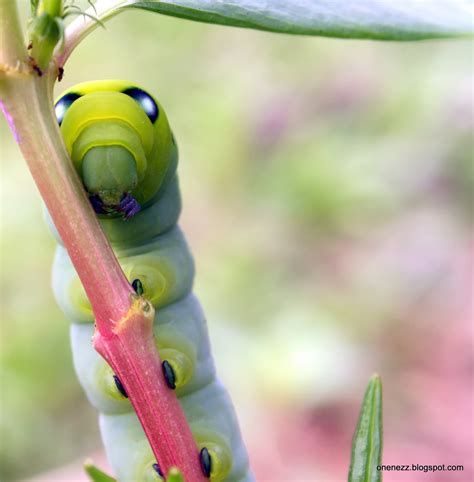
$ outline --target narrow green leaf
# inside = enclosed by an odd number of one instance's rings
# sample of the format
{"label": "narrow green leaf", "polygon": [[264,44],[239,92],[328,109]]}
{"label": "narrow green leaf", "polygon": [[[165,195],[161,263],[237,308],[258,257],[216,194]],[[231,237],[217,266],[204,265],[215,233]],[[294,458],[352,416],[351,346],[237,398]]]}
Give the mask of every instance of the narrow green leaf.
{"label": "narrow green leaf", "polygon": [[381,465],[383,440],[382,405],[382,386],[380,377],[375,374],[370,380],[366,390],[362,404],[356,429],[353,435],[351,461],[348,479],[349,482],[381,482],[382,472],[377,470],[377,466]]}
{"label": "narrow green leaf", "polygon": [[[116,479],[109,476],[93,464],[92,461],[86,461],[84,464],[84,468],[86,472],[89,476],[92,482],[117,482]],[[185,482],[183,477],[178,468],[172,467],[170,470],[166,479],[166,482]]]}
{"label": "narrow green leaf", "polygon": [[184,479],[181,473],[177,468],[173,467],[169,470],[168,476],[166,480],[166,482],[184,482]]}
{"label": "narrow green leaf", "polygon": [[314,35],[347,38],[362,38],[384,40],[412,40],[473,35],[473,3],[469,0],[265,0],[129,0],[123,8],[138,8],[164,14],[202,22],[292,34]]}
{"label": "narrow green leaf", "polygon": [[84,464],[84,468],[86,472],[89,476],[92,482],[117,482],[116,479],[109,476],[98,468],[90,461],[86,461]]}

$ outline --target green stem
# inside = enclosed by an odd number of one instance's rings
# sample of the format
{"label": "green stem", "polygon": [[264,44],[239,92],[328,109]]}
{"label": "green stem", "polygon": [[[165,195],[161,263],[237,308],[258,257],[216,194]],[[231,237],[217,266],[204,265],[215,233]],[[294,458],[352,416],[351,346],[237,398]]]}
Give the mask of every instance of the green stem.
{"label": "green stem", "polygon": [[48,13],[51,17],[58,17],[62,16],[63,10],[63,1],[61,0],[43,0],[43,7],[44,11]]}
{"label": "green stem", "polygon": [[0,0],[0,23],[1,27],[0,32],[0,78],[10,71],[17,71],[27,69],[27,52],[23,40],[23,35],[19,20],[17,4],[16,0]]}
{"label": "green stem", "polygon": [[133,3],[136,0],[100,0],[87,10],[85,15],[80,15],[71,22],[66,29],[64,48],[56,55],[56,61],[58,66],[63,67],[72,52],[81,41],[90,33],[104,22],[117,14],[123,6]]}

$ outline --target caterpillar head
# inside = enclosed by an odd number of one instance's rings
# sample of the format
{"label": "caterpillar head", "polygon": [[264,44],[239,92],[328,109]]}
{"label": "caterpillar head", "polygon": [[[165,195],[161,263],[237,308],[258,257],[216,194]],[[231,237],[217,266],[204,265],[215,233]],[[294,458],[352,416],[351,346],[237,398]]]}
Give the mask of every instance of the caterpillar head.
{"label": "caterpillar head", "polygon": [[159,194],[160,188],[165,184],[175,171],[177,162],[177,148],[165,112],[159,103],[142,88],[126,81],[116,80],[106,80],[82,83],[71,88],[62,94],[56,102],[55,109],[56,115],[67,149],[89,195],[95,209],[98,213],[111,215],[123,213],[127,217],[138,212],[141,206],[149,204],[154,201]]}

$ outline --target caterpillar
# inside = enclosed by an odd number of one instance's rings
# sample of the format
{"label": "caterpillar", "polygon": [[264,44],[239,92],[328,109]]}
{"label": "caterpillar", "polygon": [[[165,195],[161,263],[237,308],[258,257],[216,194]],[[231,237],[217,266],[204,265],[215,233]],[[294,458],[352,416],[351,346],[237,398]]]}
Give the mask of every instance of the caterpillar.
{"label": "caterpillar", "polygon": [[[156,99],[139,86],[123,80],[106,80],[81,83],[64,92],[55,103],[56,117],[68,151],[106,235],[127,277],[136,291],[146,297],[155,307],[154,333],[157,347],[163,362],[163,372],[169,388],[175,390],[199,449],[202,471],[212,481],[253,481],[246,450],[241,437],[235,413],[228,393],[216,376],[204,314],[192,291],[194,272],[193,258],[177,222],[182,208],[177,175],[178,149],[165,112]],[[94,316],[83,287],[50,217],[46,212],[47,221],[58,243],[53,264],[52,283],[55,297],[60,307],[71,322],[70,333],[74,365],[79,381],[92,405],[99,411],[99,422],[102,438],[111,467],[120,482],[148,482],[162,480],[162,474],[123,386],[118,378],[91,345]]]}

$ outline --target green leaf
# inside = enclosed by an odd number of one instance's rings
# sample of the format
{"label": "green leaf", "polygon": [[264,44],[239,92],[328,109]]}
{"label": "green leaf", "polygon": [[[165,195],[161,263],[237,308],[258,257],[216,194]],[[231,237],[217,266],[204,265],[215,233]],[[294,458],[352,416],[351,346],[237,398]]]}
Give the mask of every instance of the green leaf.
{"label": "green leaf", "polygon": [[89,476],[92,482],[118,482],[113,478],[109,476],[98,468],[90,461],[86,461],[84,465],[84,468],[86,472]]}
{"label": "green leaf", "polygon": [[381,465],[383,440],[382,415],[382,386],[380,377],[377,375],[373,375],[367,387],[362,404],[356,429],[353,435],[351,461],[348,479],[349,482],[380,482],[381,478],[382,472],[377,470],[377,466]]}
{"label": "green leaf", "polygon": [[172,16],[203,22],[292,34],[315,35],[348,38],[362,38],[384,40],[406,40],[473,35],[473,6],[469,0],[265,0],[131,0],[123,8],[138,8]]}
{"label": "green leaf", "polygon": [[[84,469],[89,476],[92,482],[117,482],[116,479],[109,476],[98,468],[90,461],[86,461],[84,465]],[[166,482],[185,482],[183,477],[180,471],[176,467],[172,467],[169,472],[167,477]]]}

